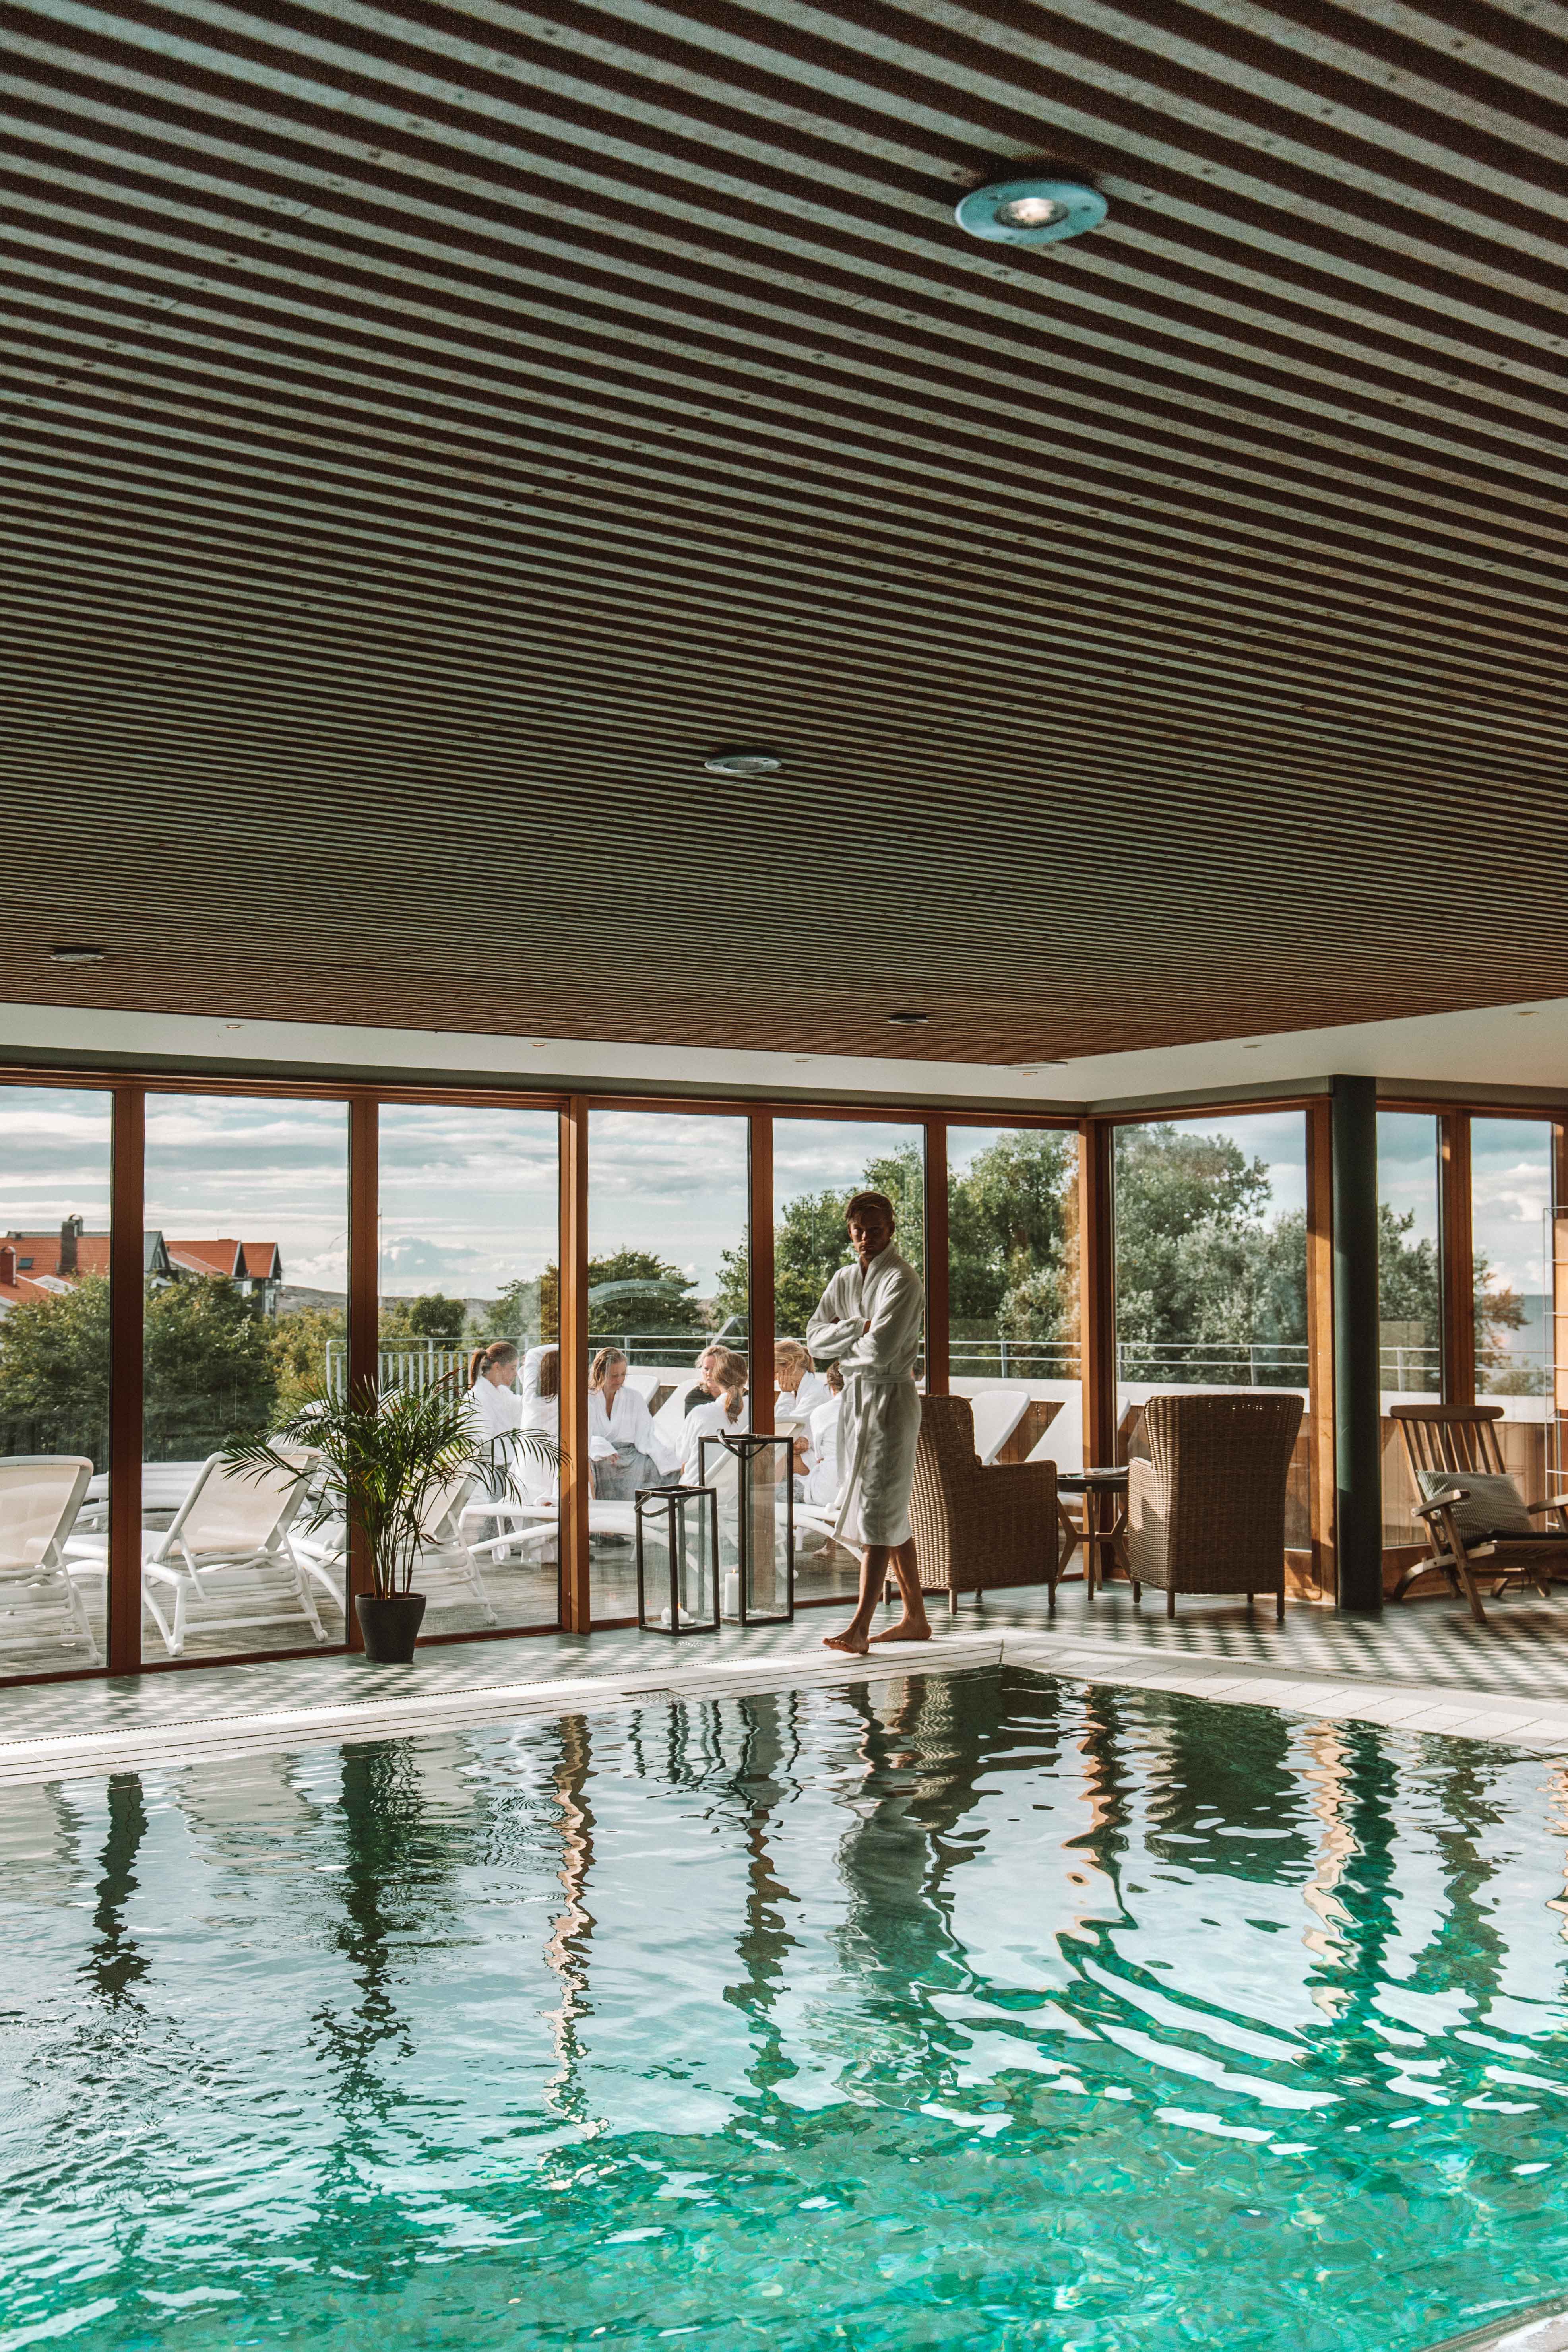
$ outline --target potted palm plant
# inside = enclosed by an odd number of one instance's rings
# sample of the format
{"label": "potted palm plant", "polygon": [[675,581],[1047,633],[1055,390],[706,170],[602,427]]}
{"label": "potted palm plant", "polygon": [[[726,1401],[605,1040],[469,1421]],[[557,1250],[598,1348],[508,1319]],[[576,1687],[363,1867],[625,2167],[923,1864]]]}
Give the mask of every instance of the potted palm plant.
{"label": "potted palm plant", "polygon": [[[367,1657],[376,1663],[409,1663],[426,1604],[426,1596],[411,1588],[418,1561],[466,1483],[474,1480],[491,1499],[521,1499],[510,1460],[477,1431],[466,1394],[455,1375],[426,1384],[359,1382],[342,1396],[322,1384],[312,1389],[268,1437],[237,1441],[225,1451],[225,1463],[244,1473],[296,1467],[300,1447],[319,1456],[325,1469],[311,1514],[314,1523],[335,1518],[363,1535],[374,1589],[353,1596]],[[518,1431],[509,1446],[549,1466],[560,1463],[560,1446],[546,1433]]]}

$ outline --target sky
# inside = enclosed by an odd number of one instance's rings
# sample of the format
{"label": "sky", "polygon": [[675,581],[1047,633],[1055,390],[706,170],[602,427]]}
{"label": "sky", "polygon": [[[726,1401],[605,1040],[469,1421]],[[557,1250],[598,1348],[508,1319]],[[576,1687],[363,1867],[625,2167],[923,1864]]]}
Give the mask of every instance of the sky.
{"label": "sky", "polygon": [[[552,1112],[444,1105],[382,1108],[380,1245],[384,1292],[491,1295],[510,1279],[536,1276],[555,1253],[557,1120]],[[277,1239],[289,1282],[339,1291],[346,1282],[347,1125],[342,1104],[170,1094],[148,1097],[147,1223],[174,1235]],[[747,1122],[738,1116],[603,1111],[592,1114],[590,1225],[595,1255],[634,1245],[658,1250],[710,1295],[723,1249],[740,1246],[747,1217]],[[71,1213],[100,1230],[109,1223],[110,1097],[85,1087],[0,1087],[0,1228],[52,1228]],[[1551,1129],[1546,1121],[1477,1117],[1471,1125],[1476,1243],[1499,1278],[1529,1296],[1544,1288],[1544,1213],[1550,1203]],[[775,1200],[858,1184],[872,1159],[921,1140],[918,1126],[871,1119],[775,1119]],[[1186,1132],[1226,1135],[1269,1169],[1271,1222],[1305,1203],[1305,1135],[1301,1112],[1261,1112],[1175,1122]],[[1380,1191],[1398,1210],[1415,1209],[1417,1237],[1436,1234],[1436,1121],[1428,1115],[1382,1112],[1379,1120]],[[952,1126],[952,1164],[962,1167],[1002,1130]]]}

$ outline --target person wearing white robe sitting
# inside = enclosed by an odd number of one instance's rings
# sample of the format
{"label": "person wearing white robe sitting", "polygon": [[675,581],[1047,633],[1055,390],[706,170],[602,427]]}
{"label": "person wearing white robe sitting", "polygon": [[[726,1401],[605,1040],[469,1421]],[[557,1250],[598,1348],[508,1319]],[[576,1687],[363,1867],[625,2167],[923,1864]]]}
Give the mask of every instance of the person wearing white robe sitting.
{"label": "person wearing white robe sitting", "polygon": [[690,1486],[700,1484],[700,1453],[702,1439],[750,1429],[750,1414],[747,1396],[748,1367],[745,1360],[730,1349],[717,1346],[705,1353],[711,1360],[710,1371],[718,1391],[687,1412],[680,1436],[680,1483]]}
{"label": "person wearing white robe sitting", "polygon": [[838,1430],[841,1484],[837,1530],[841,1542],[861,1548],[860,1599],[849,1624],[826,1644],[861,1656],[868,1650],[873,1615],[890,1568],[904,1601],[899,1624],[874,1637],[878,1642],[931,1639],[908,1513],[922,1409],[913,1373],[920,1351],[924,1300],[919,1276],[893,1246],[895,1208],[884,1194],[865,1192],[851,1199],[845,1214],[856,1261],[832,1276],[807,1328],[807,1345],[816,1360],[838,1361],[846,1383]]}
{"label": "person wearing white robe sitting", "polygon": [[665,1483],[678,1463],[659,1440],[645,1397],[626,1385],[627,1358],[619,1349],[600,1349],[590,1367],[588,1401],[589,1450],[595,1494],[599,1500],[632,1501],[638,1490]]}
{"label": "person wearing white robe sitting", "polygon": [[[560,1347],[551,1344],[531,1349],[523,1361],[520,1433],[538,1433],[558,1443],[560,1427]],[[558,1493],[559,1471],[553,1466],[531,1460],[525,1455],[521,1459],[517,1474],[519,1486],[527,1501],[554,1501]]]}
{"label": "person wearing white robe sitting", "polygon": [[807,1424],[812,1412],[828,1398],[826,1381],[813,1369],[809,1352],[800,1341],[786,1338],[774,1343],[775,1376],[774,1429],[792,1423],[795,1431],[795,1465],[797,1475],[804,1475],[809,1468]]}
{"label": "person wearing white robe sitting", "polygon": [[825,1377],[826,1399],[813,1410],[809,1423],[805,1467],[797,1486],[797,1499],[821,1508],[830,1507],[837,1500],[840,1480],[838,1459],[838,1424],[844,1387],[843,1377],[836,1362],[828,1364]]}

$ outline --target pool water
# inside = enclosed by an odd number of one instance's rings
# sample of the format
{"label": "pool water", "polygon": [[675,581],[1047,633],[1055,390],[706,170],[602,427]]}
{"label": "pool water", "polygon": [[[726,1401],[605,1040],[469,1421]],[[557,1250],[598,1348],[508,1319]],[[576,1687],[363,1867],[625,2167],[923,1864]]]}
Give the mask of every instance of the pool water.
{"label": "pool water", "polygon": [[994,1670],[686,1705],[7,1791],[0,1807],[1,2347],[1052,2347],[1062,2352],[1419,2347],[1560,2291],[1568,2280],[1563,1774],[1511,1752]]}

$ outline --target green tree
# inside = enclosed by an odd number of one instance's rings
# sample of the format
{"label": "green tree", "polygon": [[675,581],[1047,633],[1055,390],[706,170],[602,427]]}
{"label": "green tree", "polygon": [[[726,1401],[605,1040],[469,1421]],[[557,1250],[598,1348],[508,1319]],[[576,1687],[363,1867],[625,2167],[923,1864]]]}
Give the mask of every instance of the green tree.
{"label": "green tree", "polygon": [[[846,1189],[800,1194],[784,1205],[774,1232],[775,1328],[780,1334],[802,1337],[830,1278],[853,1257],[845,1220],[846,1205],[858,1191],[873,1190],[884,1192],[895,1204],[896,1246],[918,1268],[924,1264],[923,1160],[913,1145],[868,1160],[860,1181]],[[744,1260],[727,1253],[722,1264],[717,1304],[724,1313],[744,1312]]]}
{"label": "green tree", "polygon": [[678,1267],[651,1251],[626,1248],[606,1256],[589,1259],[588,1269],[590,1333],[697,1333],[709,1327],[702,1305],[694,1295],[695,1283]]}
{"label": "green tree", "polygon": [[99,1470],[107,1466],[110,1358],[110,1286],[107,1278],[90,1276],[67,1290],[15,1305],[0,1321],[0,1447],[11,1451],[89,1454]]}
{"label": "green tree", "polygon": [[208,1453],[235,1439],[260,1433],[270,1425],[277,1399],[278,1375],[266,1323],[224,1276],[183,1279],[148,1293],[145,1305],[143,1451],[148,1459],[181,1459]]}
{"label": "green tree", "polygon": [[344,1310],[309,1306],[281,1315],[262,1326],[271,1360],[276,1390],[276,1410],[280,1416],[298,1411],[307,1398],[326,1383],[334,1349],[341,1367],[348,1323]]}
{"label": "green tree", "polygon": [[465,1302],[437,1292],[413,1297],[384,1297],[380,1303],[380,1331],[383,1341],[413,1339],[457,1343],[462,1337],[467,1312]]}
{"label": "green tree", "polygon": [[950,1324],[955,1337],[991,1339],[997,1331],[1018,1342],[1069,1339],[1076,1336],[1077,1230],[1075,1138],[1055,1130],[1021,1130],[1001,1137],[978,1155],[965,1173],[950,1180]]}
{"label": "green tree", "polygon": [[1119,1128],[1115,1146],[1117,1331],[1128,1376],[1247,1381],[1252,1375],[1245,1351],[1255,1338],[1260,1297],[1267,1287],[1268,1238],[1263,1223],[1271,1191],[1268,1167],[1226,1137],[1188,1135],[1166,1121]]}

